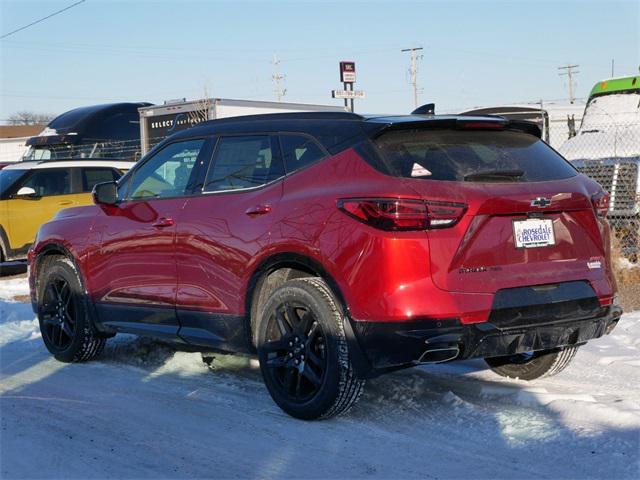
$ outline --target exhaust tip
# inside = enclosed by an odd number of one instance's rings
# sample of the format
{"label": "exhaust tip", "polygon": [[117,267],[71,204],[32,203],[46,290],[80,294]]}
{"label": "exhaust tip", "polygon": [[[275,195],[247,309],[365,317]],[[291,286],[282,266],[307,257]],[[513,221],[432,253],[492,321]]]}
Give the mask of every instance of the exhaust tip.
{"label": "exhaust tip", "polygon": [[604,333],[606,334],[604,335],[609,335],[617,325],[619,320],[619,318],[612,321],[607,325]]}
{"label": "exhaust tip", "polygon": [[460,351],[458,345],[452,346],[427,349],[422,355],[419,360],[419,363],[441,363],[453,360],[458,357]]}

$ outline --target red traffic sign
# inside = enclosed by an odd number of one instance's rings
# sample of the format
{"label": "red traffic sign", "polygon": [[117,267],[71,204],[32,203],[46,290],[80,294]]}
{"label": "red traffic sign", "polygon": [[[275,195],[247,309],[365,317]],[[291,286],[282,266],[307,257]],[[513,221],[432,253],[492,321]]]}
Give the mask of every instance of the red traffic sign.
{"label": "red traffic sign", "polygon": [[355,62],[351,61],[340,61],[340,81],[344,83],[355,83],[356,77]]}

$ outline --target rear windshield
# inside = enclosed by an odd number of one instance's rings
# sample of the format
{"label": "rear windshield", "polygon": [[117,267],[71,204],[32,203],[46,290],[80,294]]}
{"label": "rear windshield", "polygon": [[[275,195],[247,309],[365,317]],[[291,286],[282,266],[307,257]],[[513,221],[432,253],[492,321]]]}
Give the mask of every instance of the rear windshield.
{"label": "rear windshield", "polygon": [[530,182],[556,180],[574,176],[578,173],[570,164],[541,140],[531,135],[514,131],[476,130],[408,130],[394,131],[383,134],[374,141],[378,155],[369,159],[373,166],[387,174],[401,177],[434,180],[485,182]]}

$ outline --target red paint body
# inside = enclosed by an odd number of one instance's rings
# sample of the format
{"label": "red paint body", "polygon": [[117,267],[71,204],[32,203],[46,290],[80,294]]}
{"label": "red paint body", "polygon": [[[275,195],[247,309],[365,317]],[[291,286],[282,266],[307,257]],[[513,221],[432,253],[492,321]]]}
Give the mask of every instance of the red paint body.
{"label": "red paint body", "polygon": [[[295,253],[317,261],[335,281],[354,320],[376,322],[400,322],[421,318],[460,318],[463,323],[486,322],[497,289],[587,279],[604,305],[611,303],[615,290],[609,256],[609,233],[607,223],[595,215],[590,199],[600,187],[582,174],[562,181],[496,184],[438,181],[389,177],[373,169],[351,148],[259,189],[236,192],[223,192],[180,198],[128,202],[115,206],[88,206],[65,211],[41,228],[30,254],[31,261],[49,244],[58,244],[71,253],[81,271],[89,296],[96,304],[149,305],[245,316],[250,278],[261,264],[278,253]],[[400,197],[464,203],[469,208],[456,226],[435,230],[398,232],[381,231],[356,220],[336,208],[338,199],[357,197]],[[512,220],[525,218],[531,210],[530,199],[542,196],[553,199],[551,207],[536,209],[553,220],[557,244],[550,248],[516,249],[513,244]],[[595,256],[602,260],[602,268],[590,269],[586,263]],[[459,273],[463,269],[486,269],[475,273]],[[31,282],[37,272],[32,261]]]}

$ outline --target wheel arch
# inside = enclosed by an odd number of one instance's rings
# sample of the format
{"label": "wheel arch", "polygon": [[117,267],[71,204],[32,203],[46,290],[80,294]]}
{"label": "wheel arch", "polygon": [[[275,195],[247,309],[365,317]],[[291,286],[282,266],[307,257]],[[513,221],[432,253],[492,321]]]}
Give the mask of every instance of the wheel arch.
{"label": "wheel arch", "polygon": [[[349,355],[357,376],[363,379],[373,375],[373,369],[356,336],[347,302],[336,280],[322,265],[319,261],[307,255],[290,252],[273,254],[258,265],[250,278],[245,299],[245,324],[246,340],[250,350],[255,350],[256,346],[254,335],[257,318],[257,312],[260,305],[272,291],[287,280],[309,276],[319,277],[325,281],[343,309],[345,334],[349,347]],[[282,271],[280,279],[274,275]],[[275,279],[272,284],[268,284],[268,279]]]}
{"label": "wheel arch", "polygon": [[45,257],[56,255],[65,257],[72,262],[77,272],[83,290],[87,295],[87,285],[82,271],[79,265],[76,257],[71,250],[61,243],[51,242],[39,249],[34,259],[34,281],[37,286],[37,279],[39,275],[39,268]]}
{"label": "wheel arch", "polygon": [[337,282],[319,261],[307,255],[291,252],[280,252],[265,259],[254,269],[247,286],[245,299],[246,325],[247,339],[251,347],[255,347],[254,330],[258,309],[260,305],[272,291],[287,280],[309,276],[320,277],[326,282],[343,308],[344,313],[348,316],[348,306]]}

